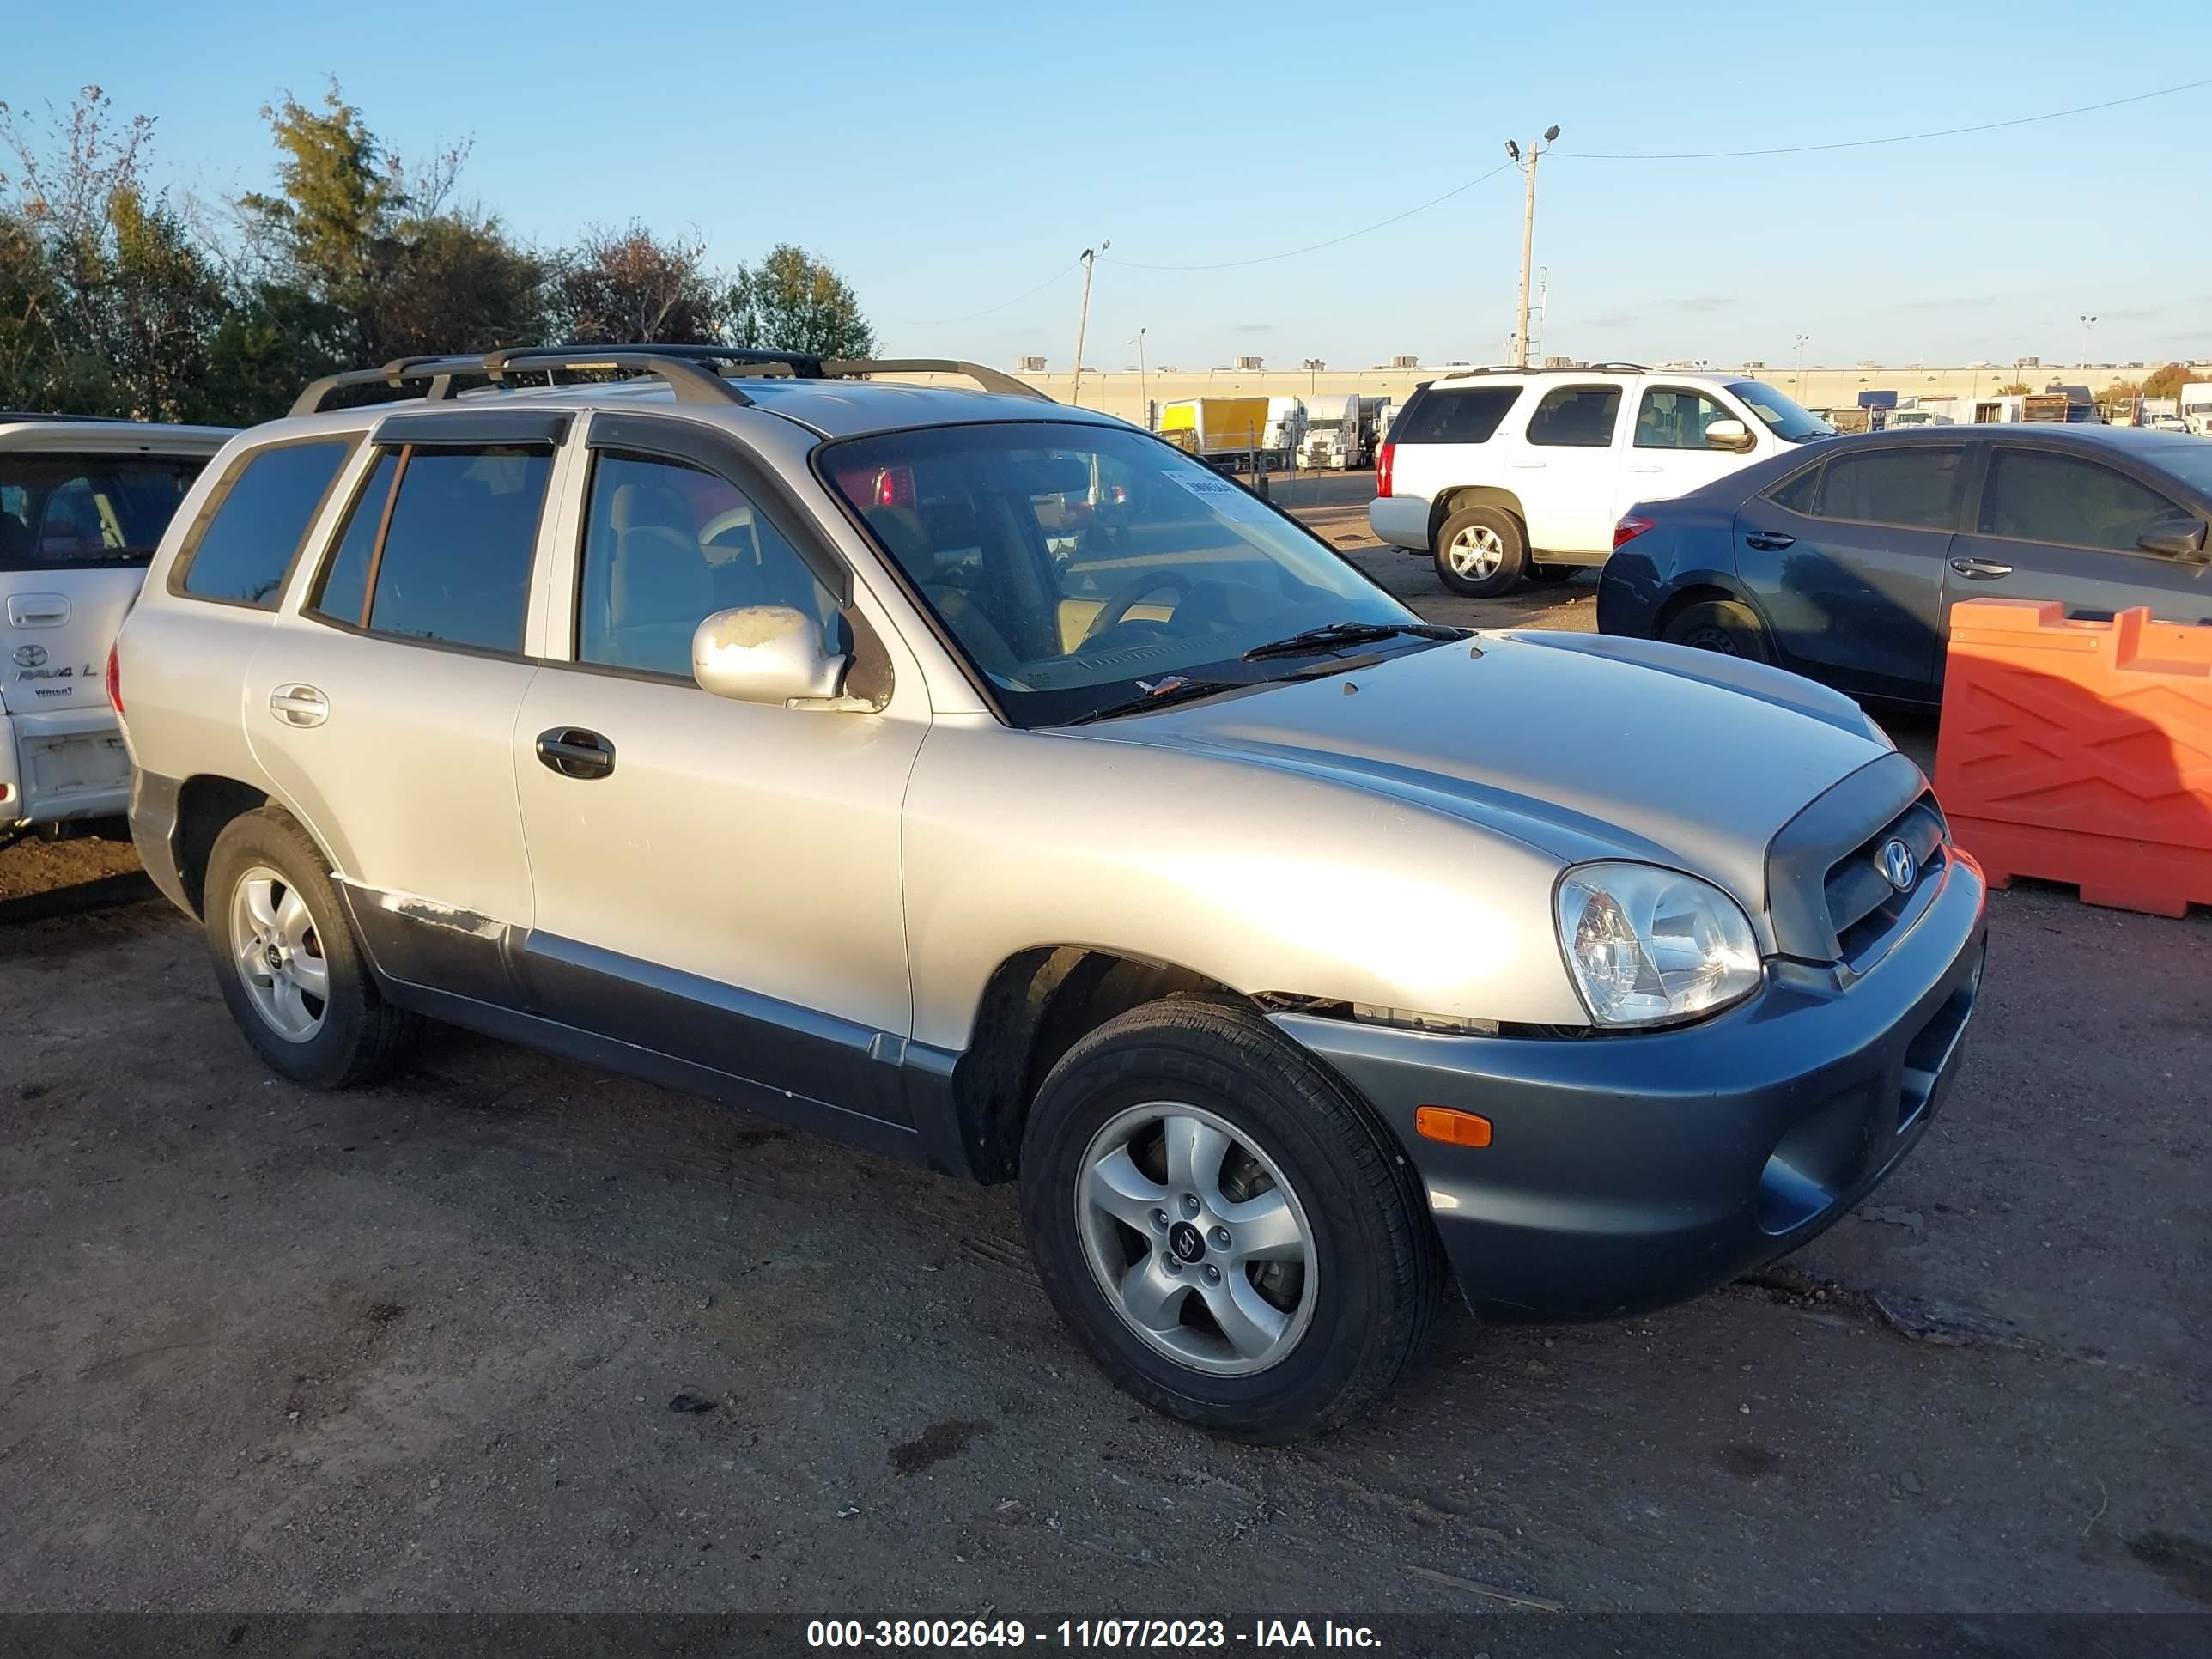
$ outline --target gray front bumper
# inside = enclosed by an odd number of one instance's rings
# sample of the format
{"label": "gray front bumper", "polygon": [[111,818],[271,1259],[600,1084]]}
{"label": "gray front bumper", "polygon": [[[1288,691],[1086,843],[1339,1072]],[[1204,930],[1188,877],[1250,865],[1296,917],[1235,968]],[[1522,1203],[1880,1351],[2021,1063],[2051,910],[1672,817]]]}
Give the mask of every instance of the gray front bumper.
{"label": "gray front bumper", "polygon": [[[1274,1023],[1340,1073],[1381,1115],[1423,1179],[1438,1233],[1470,1305],[1492,1320],[1573,1320],[1620,1316],[1686,1299],[1802,1244],[1882,1181],[1923,1134],[1949,1086],[1978,987],[1985,944],[1985,885],[1978,865],[1954,853],[1934,899],[1873,969],[1841,989],[1834,975],[1778,961],[1755,996],[1713,1019],[1677,1030],[1563,1040],[1444,1036],[1304,1015],[1276,1015]],[[1494,1125],[1489,1147],[1448,1146],[1414,1133],[1414,1111],[1425,1103],[1480,1113]]]}

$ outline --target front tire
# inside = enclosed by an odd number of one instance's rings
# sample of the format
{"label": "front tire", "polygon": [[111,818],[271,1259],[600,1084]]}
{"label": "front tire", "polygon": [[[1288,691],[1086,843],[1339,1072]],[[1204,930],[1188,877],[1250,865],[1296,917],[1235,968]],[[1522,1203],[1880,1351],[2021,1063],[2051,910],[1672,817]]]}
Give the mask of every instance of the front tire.
{"label": "front tire", "polygon": [[1408,1165],[1365,1109],[1310,1059],[1248,1009],[1225,1000],[1177,995],[1135,1008],[1077,1042],[1045,1079],[1025,1129],[1022,1164],[1024,1222],[1041,1278],[1057,1309],[1115,1383],[1155,1409],[1216,1434],[1274,1443],[1326,1432],[1365,1411],[1388,1391],[1425,1339],[1443,1279],[1439,1253]]}
{"label": "front tire", "polygon": [[1712,600],[1688,605],[1669,619],[1660,635],[1664,641],[1770,665],[1775,660],[1772,647],[1757,615],[1743,604],[1731,600]]}
{"label": "front tire", "polygon": [[1470,598],[1492,597],[1510,590],[1521,578],[1528,564],[1525,538],[1518,520],[1501,508],[1477,505],[1450,514],[1437,529],[1434,544],[1434,562],[1440,579],[1449,591]]}
{"label": "front tire", "polygon": [[218,835],[210,858],[203,897],[206,934],[219,988],[240,1031],[268,1066],[296,1083],[337,1089],[367,1082],[397,1062],[417,1034],[417,1017],[386,1004],[373,980],[318,848],[289,817],[265,808],[235,818]]}

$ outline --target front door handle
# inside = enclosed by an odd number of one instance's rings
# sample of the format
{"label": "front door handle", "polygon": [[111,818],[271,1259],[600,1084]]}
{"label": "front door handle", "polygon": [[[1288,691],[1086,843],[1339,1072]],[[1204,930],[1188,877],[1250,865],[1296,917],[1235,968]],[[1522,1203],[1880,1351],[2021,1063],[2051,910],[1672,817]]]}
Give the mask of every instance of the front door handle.
{"label": "front door handle", "polygon": [[1795,537],[1781,532],[1750,532],[1746,533],[1744,539],[1748,546],[1759,550],[1779,551],[1794,545]]}
{"label": "front door handle", "polygon": [[289,684],[277,686],[270,695],[269,706],[277,719],[289,726],[302,728],[319,726],[327,721],[329,711],[327,701],[321,690],[306,684]]}
{"label": "front door handle", "polygon": [[1949,562],[1951,569],[1961,575],[1972,580],[1990,580],[2000,579],[2012,574],[2014,567],[2008,564],[1968,557],[1953,559]]}
{"label": "front door handle", "polygon": [[1662,472],[1664,469],[1658,464],[1650,465],[1631,465],[1624,470],[1629,472],[1641,474],[1655,474]]}
{"label": "front door handle", "polygon": [[586,781],[606,777],[615,768],[614,746],[601,735],[583,728],[555,728],[541,733],[536,740],[536,753],[543,765],[565,777]]}

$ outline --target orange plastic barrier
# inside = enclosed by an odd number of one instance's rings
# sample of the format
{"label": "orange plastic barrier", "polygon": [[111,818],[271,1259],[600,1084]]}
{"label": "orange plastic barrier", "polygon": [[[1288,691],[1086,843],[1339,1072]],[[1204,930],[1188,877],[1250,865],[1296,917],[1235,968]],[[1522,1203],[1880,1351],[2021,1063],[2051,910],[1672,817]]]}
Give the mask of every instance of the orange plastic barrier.
{"label": "orange plastic barrier", "polygon": [[1980,861],[1996,887],[2022,875],[2074,884],[2087,902],[2180,917],[2191,902],[2212,905],[2212,628],[2154,622],[2144,607],[2121,612],[2110,623],[2068,621],[2059,604],[1984,599],[1953,609],[1936,774],[1936,789],[1959,844]]}

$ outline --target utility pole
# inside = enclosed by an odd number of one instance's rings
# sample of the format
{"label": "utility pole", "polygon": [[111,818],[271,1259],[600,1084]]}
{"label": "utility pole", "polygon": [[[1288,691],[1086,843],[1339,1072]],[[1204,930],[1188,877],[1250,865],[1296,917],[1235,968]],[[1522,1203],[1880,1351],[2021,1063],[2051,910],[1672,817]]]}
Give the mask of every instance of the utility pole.
{"label": "utility pole", "polygon": [[1530,337],[1529,330],[1536,164],[1542,146],[1557,139],[1560,128],[1555,124],[1546,131],[1540,140],[1532,141],[1525,155],[1514,141],[1506,141],[1505,148],[1513,162],[1522,167],[1526,177],[1523,238],[1520,272],[1517,324],[1514,341],[1514,356],[1516,367],[1528,368]]}
{"label": "utility pole", "polygon": [[1137,349],[1139,362],[1140,411],[1146,429],[1149,431],[1153,428],[1146,386],[1145,346],[1146,329],[1141,325],[1133,342]]}
{"label": "utility pole", "polygon": [[1102,242],[1097,250],[1085,248],[1079,256],[1085,270],[1070,402],[1071,406],[1079,406],[1085,331],[1087,327],[1087,313],[1096,256],[1111,245],[1109,240]]}

